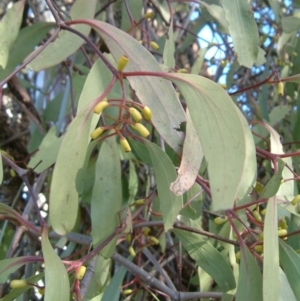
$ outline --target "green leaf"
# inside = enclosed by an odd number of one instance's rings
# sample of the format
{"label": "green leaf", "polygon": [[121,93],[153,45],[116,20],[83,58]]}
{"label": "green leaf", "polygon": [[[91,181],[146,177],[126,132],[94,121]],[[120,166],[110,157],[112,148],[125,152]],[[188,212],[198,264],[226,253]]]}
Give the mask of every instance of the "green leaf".
{"label": "green leaf", "polygon": [[173,30],[173,20],[172,18],[169,26],[168,37],[166,40],[163,55],[163,59],[164,65],[172,69],[176,68],[175,67],[175,59],[174,55],[175,51],[174,39]]}
{"label": "green leaf", "polygon": [[47,301],[59,300],[62,301],[70,301],[70,287],[69,278],[65,267],[61,260],[58,256],[54,251],[48,239],[48,231],[44,229],[42,233],[41,240],[45,266],[45,296],[44,300]]}
{"label": "green leaf", "polygon": [[5,69],[0,68],[0,80],[3,80],[7,76],[19,65],[23,62],[23,61],[30,53],[38,43],[44,39],[48,31],[55,26],[53,23],[44,22],[40,22],[29,26],[28,26],[20,30],[19,34],[15,42],[10,49],[10,53],[8,61]]}
{"label": "green leaf", "polygon": [[[33,168],[36,166],[38,167],[35,168],[35,172],[40,173],[55,163],[62,140],[62,137],[57,137],[56,134],[56,127],[52,126],[44,138],[39,148],[38,152],[37,152],[32,156],[30,161],[28,165],[28,167]],[[37,166],[37,165],[40,161],[41,163]]]}
{"label": "green leaf", "polygon": [[297,300],[300,300],[300,288],[299,284],[300,272],[300,258],[299,256],[290,246],[286,244],[283,240],[279,239],[279,248],[280,262],[283,269],[285,273],[289,283]]}
{"label": "green leaf", "polygon": [[[212,204],[213,210],[220,210],[230,208],[233,206],[235,200],[244,198],[252,188],[256,177],[256,156],[254,143],[252,135],[247,123],[244,117],[221,86],[201,76],[188,74],[167,74],[166,77],[169,77],[178,87],[186,100],[193,123],[197,131],[204,154],[205,158],[208,163],[208,170],[213,201]],[[220,156],[220,148],[222,151],[222,156]]]}
{"label": "green leaf", "polygon": [[[49,45],[28,65],[28,68],[34,71],[38,71],[57,65],[71,55],[77,50],[84,44],[84,40],[80,37],[73,33],[66,31],[61,31],[57,39]],[[71,8],[70,15],[73,20],[80,19],[93,18],[95,13],[96,6],[97,0],[89,0],[88,6],[85,0],[76,0]],[[90,28],[84,25],[75,25],[70,27],[75,29],[86,36],[90,33]]]}
{"label": "green leaf", "polygon": [[22,20],[23,15],[23,11],[25,2],[21,1],[14,4],[5,14],[2,19],[0,23],[0,38],[1,36],[0,45],[0,65],[5,69],[10,55],[10,51],[11,47],[16,39],[18,35]]}
{"label": "green leaf", "polygon": [[[181,123],[185,121],[185,114],[171,83],[161,78],[145,76],[136,76],[132,77],[127,77],[137,96],[143,104],[147,106],[152,110],[153,116],[151,121],[161,136],[177,153],[181,153],[181,148],[183,137],[182,133],[176,130],[179,128]],[[106,23],[94,20],[85,20],[87,24],[90,24],[95,30],[99,31],[101,36],[104,40],[113,56],[116,61],[124,54],[130,59],[124,71],[141,71],[160,72],[162,71],[158,63],[152,55],[135,39],[130,36],[126,33]]]}
{"label": "green leaf", "polygon": [[284,272],[280,267],[279,269],[280,273],[279,274],[280,278],[279,283],[280,287],[279,288],[279,296],[278,300],[281,301],[287,301],[285,300],[293,301],[297,301],[297,300],[291,288],[285,273]]}
{"label": "green leaf", "polygon": [[277,192],[281,184],[282,174],[283,168],[285,167],[285,163],[282,159],[278,160],[278,168],[277,173],[272,176],[272,177],[266,185],[260,195],[260,198],[270,198],[276,195]]}
{"label": "green leaf", "polygon": [[292,109],[291,106],[287,105],[281,105],[274,107],[271,111],[269,115],[270,122],[269,122],[271,126],[273,126],[275,125],[283,119],[291,110]]}
{"label": "green leaf", "polygon": [[186,132],[183,149],[183,152],[177,178],[175,182],[171,183],[170,190],[176,195],[181,195],[183,194],[192,187],[198,174],[203,157],[202,148],[199,139],[198,134],[192,122],[189,112],[187,110],[187,121]]}
{"label": "green leaf", "polygon": [[207,51],[207,48],[201,48],[198,52],[196,59],[192,67],[191,72],[193,74],[197,74],[197,76],[200,72],[204,61],[205,55]]}
{"label": "green leaf", "polygon": [[1,152],[1,148],[0,151],[0,185],[2,183],[3,179],[3,166]]}
{"label": "green leaf", "polygon": [[257,25],[255,21],[253,13],[250,2],[247,0],[222,0],[223,7],[225,11],[225,16],[228,23],[228,28],[234,44],[234,49],[237,54],[239,63],[244,66],[250,68],[256,63],[259,57],[259,49],[261,52],[259,45],[259,37]]}
{"label": "green leaf", "polygon": [[282,24],[282,28],[285,33],[291,33],[291,32],[299,30],[300,26],[300,18],[292,16],[288,16],[290,17],[283,17],[281,21]]}
{"label": "green leaf", "polygon": [[118,301],[120,296],[120,288],[122,285],[123,280],[127,270],[125,267],[121,266],[120,266],[117,271],[114,275],[106,289],[102,298],[101,301]]}
{"label": "green leaf", "polygon": [[218,251],[205,239],[201,236],[196,234],[185,231],[175,229],[171,231],[175,233],[175,234],[180,240],[183,246],[192,258],[196,261],[199,266],[209,274],[220,287],[223,292],[226,292],[236,287],[235,281],[231,266],[229,264],[224,258],[219,251]]}
{"label": "green leaf", "polygon": [[150,154],[154,170],[158,192],[158,196],[160,200],[160,208],[163,218],[164,224],[164,228],[165,232],[172,228],[177,216],[182,208],[183,204],[183,200],[182,196],[176,196],[172,193],[170,189],[170,185],[176,178],[176,171],[170,159],[163,150],[156,145],[145,139],[144,142],[147,147]]}
{"label": "green leaf", "polygon": [[263,243],[264,250],[263,279],[263,300],[278,300],[279,292],[279,258],[278,235],[278,225],[277,206],[277,202],[276,198],[270,198],[267,205],[265,220],[264,225],[264,245]]}
{"label": "green leaf", "polygon": [[77,115],[71,123],[63,139],[59,152],[54,170],[50,191],[50,218],[52,226],[57,233],[64,235],[73,229],[75,224],[78,208],[78,191],[81,192],[84,184],[84,177],[78,177],[78,172],[84,165],[87,149],[90,142],[90,133],[95,127],[100,117],[95,114],[89,114],[90,108],[90,103],[106,89],[112,77],[107,67],[101,60],[97,60],[94,64],[88,76],[79,100],[78,106]]}
{"label": "green leaf", "polygon": [[236,295],[236,301],[263,301],[262,290],[262,276],[260,270],[256,261],[253,257],[251,253],[246,245],[242,239],[241,252],[241,257],[240,270],[237,290]]}
{"label": "green leaf", "polygon": [[[122,208],[122,198],[121,175],[121,167],[120,163],[119,152],[116,141],[116,137],[112,136],[104,140],[101,147],[96,164],[95,180],[92,195],[91,211],[92,231],[93,246],[95,247],[110,235],[120,223],[119,213]],[[117,239],[117,237],[109,243],[100,253],[106,258],[112,256],[115,250]]]}

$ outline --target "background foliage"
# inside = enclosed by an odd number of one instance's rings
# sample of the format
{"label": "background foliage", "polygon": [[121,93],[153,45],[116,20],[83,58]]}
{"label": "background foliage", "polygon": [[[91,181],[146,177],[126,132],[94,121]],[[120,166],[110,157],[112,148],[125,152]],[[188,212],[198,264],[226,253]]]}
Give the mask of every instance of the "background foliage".
{"label": "background foliage", "polygon": [[[31,0],[11,1],[0,2],[0,85],[1,89],[0,134],[1,157],[0,164],[0,214],[1,218],[0,247],[0,300],[166,300],[300,300],[298,280],[300,275],[299,204],[299,181],[300,100],[298,91],[299,75],[299,1],[280,0],[258,1],[238,0],[188,1],[142,0],[104,1],[100,0],[52,1]],[[103,106],[99,115],[93,112],[98,105]],[[123,70],[119,64],[129,60]],[[94,129],[101,133],[96,138]],[[134,107],[139,113],[131,113]]]}

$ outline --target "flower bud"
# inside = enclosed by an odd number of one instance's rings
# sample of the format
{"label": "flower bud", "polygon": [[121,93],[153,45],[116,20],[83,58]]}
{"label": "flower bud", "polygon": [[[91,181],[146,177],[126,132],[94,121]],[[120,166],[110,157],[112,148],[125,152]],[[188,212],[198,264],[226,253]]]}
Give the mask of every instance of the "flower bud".
{"label": "flower bud", "polygon": [[158,245],[159,244],[159,240],[155,237],[154,236],[150,236],[148,237],[151,242],[155,245]]}
{"label": "flower bud", "polygon": [[287,234],[287,230],[285,229],[282,229],[278,230],[278,236],[280,237],[288,235]]}
{"label": "flower bud", "polygon": [[262,232],[260,233],[259,233],[258,237],[258,241],[262,242],[264,239],[264,233]]}
{"label": "flower bud", "polygon": [[93,111],[95,112],[93,113],[99,114],[109,105],[107,101],[107,98],[105,98],[95,106]]}
{"label": "flower bud", "polygon": [[253,216],[257,222],[262,222],[262,220],[261,216],[257,210],[254,210],[252,213]]}
{"label": "flower bud", "polygon": [[134,248],[131,246],[128,248],[129,254],[133,257],[137,256],[136,255]]}
{"label": "flower bud", "polygon": [[186,73],[184,74],[188,73],[188,70],[184,68],[180,68],[182,69],[178,69],[177,72],[178,73]]}
{"label": "flower bud", "polygon": [[228,217],[226,216],[218,216],[220,217],[216,217],[214,220],[214,223],[217,225],[221,225],[227,222],[228,221]]}
{"label": "flower bud", "polygon": [[130,152],[131,150],[131,148],[126,138],[120,138],[120,142],[121,146],[125,153],[126,152]]}
{"label": "flower bud", "polygon": [[103,127],[99,127],[95,129],[90,135],[91,139],[95,140],[96,139],[104,132],[104,128]]}
{"label": "flower bud", "polygon": [[279,226],[283,229],[287,229],[288,228],[287,223],[285,219],[286,218],[282,218],[279,223]]}
{"label": "flower bud", "polygon": [[299,194],[295,196],[292,201],[291,204],[295,206],[296,205],[300,202],[300,194]]}
{"label": "flower bud", "polygon": [[146,106],[143,108],[143,112],[144,118],[146,121],[150,121],[152,117],[152,112],[150,108]]}
{"label": "flower bud", "polygon": [[131,242],[132,238],[131,239],[131,234],[130,233],[126,233],[125,238],[125,239],[127,242]]}
{"label": "flower bud", "polygon": [[149,136],[150,134],[150,132],[148,130],[143,124],[139,123],[135,123],[132,127],[137,131],[138,131],[141,136],[145,138]]}
{"label": "flower bud", "polygon": [[278,95],[280,96],[284,95],[284,86],[283,82],[280,81],[278,84],[277,91],[278,89]]}
{"label": "flower bud", "polygon": [[152,41],[150,43],[150,47],[154,50],[158,50],[159,48],[159,46],[156,42]]}
{"label": "flower bud", "polygon": [[254,245],[254,250],[258,253],[262,253],[263,251],[263,245],[256,245],[255,247]]}
{"label": "flower bud", "polygon": [[125,295],[129,295],[132,294],[133,290],[131,289],[127,289],[123,291],[124,296]]}
{"label": "flower bud", "polygon": [[235,257],[236,255],[236,260],[238,260],[238,262],[241,258],[241,253],[239,250],[237,253],[236,251]]}
{"label": "flower bud", "polygon": [[134,205],[145,205],[145,199],[138,199],[140,200],[136,200],[134,203]]}
{"label": "flower bud", "polygon": [[260,182],[256,182],[254,189],[257,193],[261,193],[263,191],[264,187],[265,186],[260,183]]}
{"label": "flower bud", "polygon": [[129,58],[127,56],[123,55],[119,58],[119,60],[117,66],[117,70],[120,72],[124,71],[123,70],[126,66],[129,60]]}
{"label": "flower bud", "polygon": [[80,266],[75,273],[75,277],[77,280],[81,280],[84,276],[86,272],[86,267],[84,266]]}
{"label": "flower bud", "polygon": [[148,236],[148,235],[150,232],[151,231],[149,227],[145,227],[143,230],[143,234],[146,236]]}
{"label": "flower bud", "polygon": [[136,122],[140,122],[142,120],[142,116],[140,112],[136,109],[134,107],[130,107],[128,110],[130,114]]}
{"label": "flower bud", "polygon": [[12,280],[10,283],[10,287],[13,289],[17,289],[26,287],[27,286],[27,282],[24,280]]}
{"label": "flower bud", "polygon": [[152,19],[154,16],[154,12],[152,11],[148,11],[150,12],[145,13],[143,17],[145,19]]}
{"label": "flower bud", "polygon": [[45,287],[39,287],[38,290],[39,294],[44,295],[45,293]]}

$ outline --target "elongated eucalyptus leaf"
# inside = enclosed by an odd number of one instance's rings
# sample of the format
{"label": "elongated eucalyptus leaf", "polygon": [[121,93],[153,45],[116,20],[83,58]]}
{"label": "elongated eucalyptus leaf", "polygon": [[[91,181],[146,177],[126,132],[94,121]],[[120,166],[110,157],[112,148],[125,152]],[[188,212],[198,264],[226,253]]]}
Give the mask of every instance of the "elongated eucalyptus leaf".
{"label": "elongated eucalyptus leaf", "polygon": [[[254,142],[252,135],[245,119],[226,92],[217,84],[201,76],[189,74],[169,74],[165,75],[178,86],[187,103],[194,127],[197,131],[204,154],[205,158],[208,163],[208,170],[213,200],[212,205],[213,210],[220,210],[232,207],[235,200],[244,198],[250,191],[256,177],[256,158]],[[220,149],[223,151],[220,156]]]}
{"label": "elongated eucalyptus leaf", "polygon": [[145,139],[144,142],[147,147],[150,154],[154,170],[157,185],[158,195],[160,202],[160,209],[163,217],[164,225],[164,229],[166,232],[173,227],[173,223],[174,223],[183,205],[183,201],[182,196],[176,196],[172,193],[170,189],[170,185],[176,178],[176,172],[171,160],[164,151],[155,144]]}
{"label": "elongated eucalyptus leaf", "polygon": [[259,301],[263,301],[262,288],[262,276],[258,264],[255,260],[245,243],[241,244],[241,257],[240,270],[237,290],[236,295],[236,301],[252,301],[254,300]]}
{"label": "elongated eucalyptus leaf", "polygon": [[[119,153],[116,141],[116,137],[112,136],[104,140],[99,153],[96,165],[95,180],[92,193],[91,213],[92,227],[92,233],[93,245],[96,246],[111,234],[120,223],[119,213],[122,207],[121,169]],[[109,243],[100,253],[106,258],[112,256],[115,249],[117,237]]]}
{"label": "elongated eucalyptus leaf", "polygon": [[3,179],[3,166],[1,152],[1,148],[0,151],[0,185],[2,183]]}
{"label": "elongated eucalyptus leaf", "polygon": [[183,152],[179,169],[178,170],[178,176],[175,182],[171,183],[171,189],[175,195],[181,195],[191,188],[194,183],[199,171],[200,167],[203,157],[203,153],[201,145],[199,139],[198,134],[193,124],[189,113],[187,111],[187,120],[186,133],[184,143]]}
{"label": "elongated eucalyptus leaf", "polygon": [[[135,76],[127,78],[141,102],[152,110],[152,122],[161,136],[176,152],[181,153],[183,136],[181,132],[175,130],[180,128],[180,124],[186,120],[184,112],[173,87],[171,83],[161,78],[145,76]],[[141,71],[160,72],[162,71],[158,63],[155,59],[141,44],[126,33],[111,25],[97,20],[79,20],[83,23],[88,24],[98,31],[105,42],[116,61],[124,54],[130,59],[124,71]]]}
{"label": "elongated eucalyptus leaf", "polygon": [[5,14],[2,19],[0,23],[0,38],[1,36],[0,45],[0,65],[4,68],[6,67],[9,57],[10,53],[10,49],[12,45],[16,39],[18,35],[22,20],[25,1],[19,1],[12,6]]}
{"label": "elongated eucalyptus leaf", "polygon": [[54,27],[54,24],[46,22],[40,22],[26,27],[21,29],[16,40],[12,46],[11,46],[9,58],[5,69],[0,68],[0,80],[2,80],[12,72],[17,66],[23,62],[23,61],[29,54],[39,42],[43,40],[50,29]]}
{"label": "elongated eucalyptus leaf", "polygon": [[175,59],[174,55],[175,51],[174,39],[173,30],[173,20],[171,20],[168,33],[168,37],[166,40],[163,55],[163,59],[164,65],[170,68],[175,68]]}
{"label": "elongated eucalyptus leaf", "polygon": [[196,261],[199,266],[209,274],[220,287],[222,291],[226,292],[236,287],[236,285],[232,269],[229,264],[224,258],[219,251],[214,248],[208,241],[199,235],[185,231],[175,229],[172,230],[175,234],[180,240],[183,246],[192,258]]}
{"label": "elongated eucalyptus leaf", "polygon": [[[84,44],[84,40],[78,36],[70,32],[62,31],[59,35],[57,39],[49,45],[28,65],[28,68],[37,71],[48,68],[60,63],[75,52],[80,46]],[[73,20],[81,18],[93,18],[95,13],[96,6],[97,0],[88,0],[88,6],[86,0],[78,0],[74,2],[74,3],[70,11],[70,15]],[[84,25],[76,25],[72,27],[84,35],[88,35],[90,28]]]}
{"label": "elongated eucalyptus leaf", "polygon": [[280,262],[295,296],[297,300],[300,300],[300,288],[299,284],[300,274],[300,256],[287,244],[282,240],[280,238],[279,243],[279,248]]}
{"label": "elongated eucalyptus leaf", "polygon": [[70,300],[70,287],[69,278],[66,269],[61,260],[58,256],[54,251],[48,239],[48,230],[43,230],[41,238],[42,248],[44,258],[45,266],[45,301],[51,301],[55,300],[68,301]]}
{"label": "elongated eucalyptus leaf", "polygon": [[228,23],[228,28],[234,44],[234,49],[237,54],[239,63],[244,66],[250,68],[258,61],[260,52],[264,51],[259,47],[259,37],[257,25],[255,21],[253,12],[250,4],[248,0],[222,0],[222,4],[225,11],[225,16]]}
{"label": "elongated eucalyptus leaf", "polygon": [[78,208],[78,191],[80,191],[84,182],[84,177],[78,178],[78,171],[83,168],[88,146],[90,139],[89,134],[99,118],[96,114],[88,114],[90,109],[90,103],[106,89],[111,79],[111,76],[106,66],[99,59],[93,66],[88,76],[79,100],[78,109],[78,113],[69,126],[61,145],[54,170],[50,191],[50,216],[51,224],[56,232],[63,235],[71,231],[75,224]]}
{"label": "elongated eucalyptus leaf", "polygon": [[279,286],[280,284],[279,291],[279,296],[278,300],[281,301],[287,301],[285,300],[293,301],[297,301],[297,300],[293,292],[286,276],[284,272],[280,267],[279,269],[280,273],[280,277]]}
{"label": "elongated eucalyptus leaf", "polygon": [[282,27],[284,32],[286,33],[290,33],[294,31],[299,30],[300,26],[300,18],[292,16],[288,16],[290,17],[283,17],[281,23],[282,21]]}
{"label": "elongated eucalyptus leaf", "polygon": [[14,273],[14,272],[22,266],[29,262],[28,259],[29,258],[25,256],[23,257],[12,258],[8,259],[0,260],[0,283],[5,283],[7,280],[10,274]]}
{"label": "elongated eucalyptus leaf", "polygon": [[[263,300],[278,300],[279,292],[279,258],[278,235],[278,227],[277,206],[277,202],[275,197],[269,199],[267,206],[264,227],[264,251],[263,280]],[[272,287],[272,289],[269,288]]]}

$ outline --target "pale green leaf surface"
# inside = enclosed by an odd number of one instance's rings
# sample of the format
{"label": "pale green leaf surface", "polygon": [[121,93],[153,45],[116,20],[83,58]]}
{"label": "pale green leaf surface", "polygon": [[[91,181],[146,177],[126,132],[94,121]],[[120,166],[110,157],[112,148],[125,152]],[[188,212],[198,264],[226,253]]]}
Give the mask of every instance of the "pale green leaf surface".
{"label": "pale green leaf surface", "polygon": [[[28,167],[32,168],[36,167],[34,172],[40,173],[55,163],[58,153],[62,141],[62,137],[57,137],[56,134],[56,127],[52,126],[44,138],[39,148],[38,152],[35,153],[31,158],[29,162]],[[41,160],[41,162],[37,167],[37,165]]]}
{"label": "pale green leaf surface", "polygon": [[229,31],[233,41],[234,49],[237,54],[239,63],[246,67],[251,68],[258,58],[259,54],[259,37],[257,25],[254,18],[253,11],[252,11],[248,0],[222,0],[223,7],[225,11],[225,16],[228,23]]}
{"label": "pale green leaf surface", "polygon": [[285,166],[285,165],[284,161],[280,159],[279,161],[278,159],[278,168],[277,173],[272,176],[272,177],[265,186],[263,190],[260,195],[260,198],[270,198],[276,195],[279,188],[281,184],[282,174],[283,169]]}
{"label": "pale green leaf surface", "polygon": [[70,301],[70,288],[69,277],[65,267],[61,260],[58,256],[54,251],[49,241],[48,236],[48,231],[43,230],[41,238],[42,249],[44,258],[45,268],[45,296],[44,300],[47,301],[59,300],[62,301]]}
{"label": "pale green leaf surface", "polygon": [[300,288],[299,284],[300,274],[300,256],[287,244],[282,240],[280,238],[279,243],[279,248],[280,262],[283,269],[290,285],[296,298],[296,300],[300,300]]}
{"label": "pale green leaf surface", "polygon": [[17,66],[23,62],[23,61],[39,42],[43,40],[50,29],[54,27],[54,25],[50,23],[44,22],[39,22],[26,27],[20,30],[19,34],[16,40],[12,46],[11,46],[9,58],[4,70],[0,65],[0,80],[2,80],[12,72]]}
{"label": "pale green leaf surface", "polygon": [[263,300],[278,300],[279,292],[279,258],[278,235],[278,225],[277,206],[277,202],[275,197],[269,199],[267,206],[264,225],[264,237],[263,252],[264,256],[263,273]]}
{"label": "pale green leaf surface", "polygon": [[[151,121],[161,136],[177,153],[181,153],[181,146],[183,138],[182,132],[176,130],[186,119],[184,111],[173,88],[171,83],[164,79],[155,77],[143,76],[128,77],[128,80],[141,102],[152,110],[153,116]],[[88,20],[89,24],[99,31],[101,36],[106,43],[116,61],[124,54],[129,57],[129,61],[124,71],[139,71],[162,72],[161,68],[155,59],[141,44],[126,33],[106,23],[93,20]]]}
{"label": "pale green leaf surface", "polygon": [[297,31],[293,31],[289,33],[282,32],[279,37],[278,39],[277,46],[277,51],[280,55],[284,48],[284,47],[291,37],[296,34]]}
{"label": "pale green leaf surface", "polygon": [[288,301],[286,300],[293,301],[297,301],[297,300],[292,290],[286,275],[283,270],[279,267],[279,293],[278,300],[281,301]]}
{"label": "pale green leaf surface", "polygon": [[[58,64],[74,53],[78,48],[84,44],[84,40],[80,37],[71,32],[65,31],[61,31],[57,39],[49,45],[28,65],[28,68],[36,72],[53,66]],[[97,0],[89,0],[88,6],[86,0],[78,0],[74,2],[74,3],[70,11],[70,15],[73,20],[80,19],[89,18],[93,18],[95,13],[96,6]],[[89,27],[85,25],[74,25],[70,27],[75,29],[84,35],[88,35],[90,31]]]}
{"label": "pale green leaf surface", "polygon": [[[253,137],[245,119],[231,99],[221,86],[203,77],[189,74],[167,74],[170,78],[178,87],[186,100],[194,126],[197,131],[204,154],[205,158],[208,163],[208,170],[213,201],[212,206],[213,210],[218,210],[227,209],[232,207],[235,199],[242,199],[250,190],[255,180],[256,174],[256,157]],[[218,153],[222,149],[222,156]]]}
{"label": "pale green leaf surface", "polygon": [[127,12],[126,5],[127,5],[130,12],[131,16],[137,22],[141,19],[142,15],[143,6],[143,2],[141,1],[132,0],[128,0],[127,3],[124,0],[122,3],[122,15],[121,24],[120,28],[124,31],[127,32],[128,30],[129,32],[132,27],[131,21],[129,17],[128,10]]}
{"label": "pale green leaf surface", "polygon": [[91,131],[95,126],[100,116],[93,114],[88,115],[90,108],[90,103],[105,90],[111,79],[111,75],[106,67],[101,60],[97,60],[93,66],[88,76],[79,100],[77,115],[69,126],[61,145],[54,170],[50,191],[50,216],[51,224],[56,232],[63,235],[71,231],[75,224],[78,206],[78,191],[81,191],[84,184],[84,177],[78,178],[78,172],[84,165],[85,159],[90,138],[89,136]]}
{"label": "pale green leaf surface", "polygon": [[236,295],[236,301],[263,301],[262,288],[262,277],[259,266],[246,245],[242,240],[243,244],[241,247],[241,255],[240,270],[237,290]]}
{"label": "pale green leaf surface", "polygon": [[[231,268],[228,262],[224,258],[219,251],[218,251],[205,239],[199,235],[176,229],[172,230],[175,234],[180,240],[183,246],[192,258],[196,261],[199,266],[209,274],[220,287],[223,292],[226,292],[236,287],[234,276]],[[226,277],[223,276],[226,275]]]}
{"label": "pale green leaf surface", "polygon": [[203,153],[201,145],[199,139],[198,134],[194,126],[189,113],[187,110],[187,120],[185,140],[184,141],[183,152],[179,169],[178,170],[178,175],[175,182],[171,183],[170,188],[172,192],[176,195],[181,195],[183,194],[192,187],[198,174],[203,157]]}
{"label": "pale green leaf surface", "polygon": [[169,26],[168,37],[166,40],[163,55],[163,59],[164,65],[172,69],[175,68],[175,59],[174,55],[175,51],[174,37],[173,32],[173,19],[172,19]]}
{"label": "pale green leaf surface", "polygon": [[292,110],[291,106],[287,105],[279,105],[281,106],[277,106],[272,109],[269,115],[269,124],[272,126],[276,125],[279,122]]}
{"label": "pale green leaf surface", "polygon": [[289,17],[283,17],[281,21],[282,24],[282,28],[285,33],[292,33],[290,32],[296,31],[300,29],[300,18],[292,16],[287,16]]}
{"label": "pale green leaf surface", "polygon": [[10,49],[16,39],[18,35],[22,20],[23,16],[23,12],[25,1],[19,1],[12,6],[4,15],[0,23],[0,65],[3,69],[6,68],[7,63],[10,55]]}
{"label": "pale green leaf surface", "polygon": [[172,193],[170,189],[170,185],[176,178],[176,172],[172,162],[165,152],[161,149],[155,144],[145,139],[144,142],[147,147],[151,157],[155,175],[158,193],[158,196],[160,200],[160,208],[163,218],[164,224],[164,228],[165,232],[172,228],[175,221],[183,205],[183,201],[182,196],[176,196]]}
{"label": "pale green leaf surface", "polygon": [[[118,147],[116,141],[116,137],[112,136],[104,140],[101,147],[96,164],[95,179],[92,194],[91,212],[92,230],[91,234],[93,241],[93,245],[96,246],[110,235],[120,223],[120,219],[118,214],[122,208],[122,198],[121,175],[121,167]],[[112,256],[115,249],[117,238],[115,238],[103,249],[99,252],[106,258]]]}

